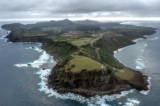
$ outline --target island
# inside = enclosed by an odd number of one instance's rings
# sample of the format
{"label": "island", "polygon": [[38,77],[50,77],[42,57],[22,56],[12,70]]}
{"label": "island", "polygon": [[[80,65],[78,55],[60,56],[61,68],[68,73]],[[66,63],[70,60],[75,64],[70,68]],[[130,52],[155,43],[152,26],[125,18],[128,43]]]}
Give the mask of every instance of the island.
{"label": "island", "polygon": [[40,22],[33,24],[29,24],[25,25],[18,23],[8,24],[2,25],[2,29],[9,30],[12,32],[7,36],[8,41],[15,42],[38,42],[42,43],[41,48],[45,50],[54,57],[54,60],[58,62],[53,68],[48,78],[48,87],[53,89],[62,94],[70,92],[81,95],[87,97],[98,95],[107,95],[120,93],[120,92],[132,89],[136,89],[139,91],[148,91],[148,76],[142,75],[144,74],[140,72],[126,67],[117,60],[114,56],[114,51],[118,51],[118,49],[130,45],[135,44],[134,39],[141,38],[146,38],[146,35],[150,35],[156,32],[154,28],[142,26],[125,25],[117,22],[101,22],[89,20],[75,21],[71,21],[67,19],[63,20],[57,21]]}

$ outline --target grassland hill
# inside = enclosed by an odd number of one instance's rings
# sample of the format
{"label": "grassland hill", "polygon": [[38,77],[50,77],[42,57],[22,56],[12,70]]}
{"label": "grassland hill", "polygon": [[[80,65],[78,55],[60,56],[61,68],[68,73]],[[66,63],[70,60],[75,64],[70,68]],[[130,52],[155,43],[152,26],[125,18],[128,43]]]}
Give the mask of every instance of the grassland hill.
{"label": "grassland hill", "polygon": [[[65,93],[70,92],[82,95],[88,97],[98,95],[112,94],[119,93],[122,91],[132,89],[134,88],[138,90],[148,90],[148,83],[147,81],[148,77],[139,72],[132,69],[126,67],[113,57],[113,51],[118,49],[136,43],[131,40],[138,38],[145,38],[144,35],[150,35],[155,33],[155,29],[150,27],[144,27],[128,25],[122,25],[119,23],[104,23],[96,21],[89,20],[79,21],[73,22],[67,19],[59,21],[39,22],[35,24],[31,24],[25,25],[17,23],[3,25],[2,28],[12,31],[7,37],[9,41],[16,42],[39,42],[43,43],[42,48],[47,51],[50,55],[54,56],[55,60],[57,61],[57,65],[52,69],[52,71],[48,77],[48,86],[56,90],[60,93]],[[92,33],[94,29],[94,34]]]}

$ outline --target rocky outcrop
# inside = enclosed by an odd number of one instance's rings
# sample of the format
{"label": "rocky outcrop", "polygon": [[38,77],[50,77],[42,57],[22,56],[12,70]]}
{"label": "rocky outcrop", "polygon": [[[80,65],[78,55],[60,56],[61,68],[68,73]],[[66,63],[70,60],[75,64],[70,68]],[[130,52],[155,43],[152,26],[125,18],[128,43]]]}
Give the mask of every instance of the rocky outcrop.
{"label": "rocky outcrop", "polygon": [[106,95],[121,93],[119,92],[128,90],[132,89],[143,90],[148,90],[148,86],[147,88],[148,83],[147,81],[148,77],[137,71],[134,71],[135,75],[135,77],[131,80],[129,81],[123,80],[119,78],[113,74],[111,76],[105,69],[105,71],[103,70],[99,71],[99,74],[95,73],[95,71],[92,71],[85,74],[85,76],[83,72],[77,73],[70,73],[70,76],[65,76],[69,78],[65,80],[57,80],[56,71],[58,69],[58,65],[52,69],[52,73],[49,75],[48,80],[48,86],[56,90],[60,93],[66,93],[70,92],[82,95],[86,97],[89,97],[97,95]]}
{"label": "rocky outcrop", "polygon": [[45,39],[42,37],[38,36],[28,37],[24,37],[16,35],[17,36],[13,35],[13,32],[12,32],[5,38],[8,38],[9,41],[14,42],[41,42],[42,43],[49,40],[50,39]]}
{"label": "rocky outcrop", "polygon": [[134,70],[135,75],[133,80],[128,82],[128,84],[139,91],[144,90],[148,90],[147,84],[148,85],[149,84],[147,80],[148,80],[148,76],[143,75],[141,72],[135,71]]}

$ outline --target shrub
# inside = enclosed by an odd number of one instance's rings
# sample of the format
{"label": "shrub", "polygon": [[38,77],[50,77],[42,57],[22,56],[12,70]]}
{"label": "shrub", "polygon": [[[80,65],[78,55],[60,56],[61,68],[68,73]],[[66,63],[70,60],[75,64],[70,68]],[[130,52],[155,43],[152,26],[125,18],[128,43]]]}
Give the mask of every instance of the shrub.
{"label": "shrub", "polygon": [[75,67],[74,63],[72,66],[71,64],[71,68],[74,68]]}
{"label": "shrub", "polygon": [[65,60],[68,62],[69,61],[72,59],[72,56],[67,56]]}
{"label": "shrub", "polygon": [[68,68],[66,69],[70,71],[71,69],[72,68]]}
{"label": "shrub", "polygon": [[87,69],[83,69],[80,71],[84,72],[88,70]]}

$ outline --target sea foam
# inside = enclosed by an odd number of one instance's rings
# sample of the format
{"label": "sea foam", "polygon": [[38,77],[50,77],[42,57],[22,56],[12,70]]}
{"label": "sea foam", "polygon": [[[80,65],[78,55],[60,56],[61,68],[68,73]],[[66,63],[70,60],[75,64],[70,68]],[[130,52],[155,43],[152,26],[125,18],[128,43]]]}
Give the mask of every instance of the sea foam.
{"label": "sea foam", "polygon": [[148,86],[147,86],[149,90],[145,91],[140,91],[140,93],[146,95],[150,92],[151,84],[151,77],[148,77],[148,80],[147,80],[149,84]]}
{"label": "sea foam", "polygon": [[6,43],[8,39],[5,37],[12,31],[7,31],[7,34],[5,34],[1,37],[0,38],[1,39],[5,40]]}
{"label": "sea foam", "polygon": [[16,64],[13,66],[22,67],[28,67],[28,65],[26,64]]}
{"label": "sea foam", "polygon": [[141,58],[139,58],[135,60],[137,66],[135,68],[139,70],[141,70],[145,68],[145,64],[143,63]]}
{"label": "sea foam", "polygon": [[[43,51],[42,55],[39,57],[39,59],[32,62],[28,62],[27,64],[16,64],[13,66],[22,67],[26,67],[31,66],[33,68],[40,68],[43,64],[47,64],[49,59],[53,57],[49,56],[50,55],[45,52],[47,51]],[[50,62],[50,61],[49,60],[49,62]]]}
{"label": "sea foam", "polygon": [[154,38],[149,40],[156,40],[160,38],[158,37],[156,37]]}
{"label": "sea foam", "polygon": [[128,98],[127,101],[124,106],[138,106],[140,103],[141,102],[136,99],[130,98]]}
{"label": "sea foam", "polygon": [[143,45],[147,47],[149,45],[145,44]]}
{"label": "sea foam", "polygon": [[39,47],[29,47],[25,49],[33,49],[39,52],[40,52],[44,51]]}

